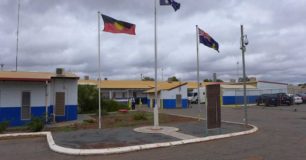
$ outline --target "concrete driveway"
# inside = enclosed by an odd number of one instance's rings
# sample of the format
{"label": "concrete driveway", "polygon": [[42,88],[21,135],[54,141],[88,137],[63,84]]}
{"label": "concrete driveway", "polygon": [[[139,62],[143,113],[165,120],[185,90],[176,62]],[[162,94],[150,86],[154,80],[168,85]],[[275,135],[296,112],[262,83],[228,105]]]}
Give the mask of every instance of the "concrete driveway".
{"label": "concrete driveway", "polygon": [[[152,160],[164,160],[168,159],[181,160],[191,159],[192,160],[215,160],[235,160],[239,159],[246,160],[306,160],[306,105],[288,106],[267,108],[261,107],[253,107],[249,108],[249,122],[258,126],[260,130],[254,134],[244,136],[236,137],[214,141],[163,148],[134,152],[123,154],[103,156],[71,156],[59,154],[50,151],[44,138],[17,139],[15,140],[4,140],[0,141],[0,151],[1,159],[8,160],[12,160],[29,159],[34,160],[38,159],[75,160],[81,159],[90,160],[116,159],[133,160]],[[244,113],[242,109],[222,108],[222,119],[231,121],[242,122]],[[163,110],[162,112],[181,114],[192,116],[198,116],[204,112],[195,106],[186,110],[181,109],[167,110]]]}

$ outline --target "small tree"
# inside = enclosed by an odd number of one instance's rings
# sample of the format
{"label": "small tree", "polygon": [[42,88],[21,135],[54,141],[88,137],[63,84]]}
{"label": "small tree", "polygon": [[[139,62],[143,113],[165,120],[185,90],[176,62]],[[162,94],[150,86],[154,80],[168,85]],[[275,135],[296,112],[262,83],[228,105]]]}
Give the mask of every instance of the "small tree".
{"label": "small tree", "polygon": [[207,82],[212,82],[212,80],[210,79],[205,79],[202,81]]}
{"label": "small tree", "polygon": [[223,80],[219,79],[217,79],[216,82],[225,82]]}
{"label": "small tree", "polygon": [[154,81],[154,78],[148,77],[146,76],[145,78],[144,76],[142,80],[145,81]]}
{"label": "small tree", "polygon": [[170,77],[169,76],[168,81],[172,82],[176,82],[180,80],[179,79],[178,80],[176,76],[171,76],[173,77]]}

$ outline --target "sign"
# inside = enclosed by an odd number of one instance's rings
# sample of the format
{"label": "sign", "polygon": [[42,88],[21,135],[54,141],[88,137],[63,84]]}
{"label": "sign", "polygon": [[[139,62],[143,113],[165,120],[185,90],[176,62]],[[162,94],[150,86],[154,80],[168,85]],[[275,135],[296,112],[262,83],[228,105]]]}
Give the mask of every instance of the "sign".
{"label": "sign", "polygon": [[207,100],[206,98],[207,114],[207,129],[221,128],[221,112],[220,93],[220,84],[213,84],[211,85],[207,85],[206,88],[206,92]]}

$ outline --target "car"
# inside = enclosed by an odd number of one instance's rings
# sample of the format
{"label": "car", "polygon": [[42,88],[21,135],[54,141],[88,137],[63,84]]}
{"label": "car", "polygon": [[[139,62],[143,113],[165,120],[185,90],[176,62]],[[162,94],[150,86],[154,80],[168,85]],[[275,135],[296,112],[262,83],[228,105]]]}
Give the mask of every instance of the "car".
{"label": "car", "polygon": [[274,105],[275,106],[286,105],[291,106],[289,105],[293,104],[293,98],[291,98],[285,93],[276,93],[274,94],[263,94],[259,96],[258,97],[256,100],[257,105],[264,104],[266,106]]}
{"label": "car", "polygon": [[293,104],[293,100],[294,102],[293,98],[289,97],[286,93],[276,93],[278,105],[286,105],[291,106],[289,105]]}
{"label": "car", "polygon": [[292,98],[293,102],[293,104],[302,104],[303,102],[303,101],[302,97],[301,97],[297,95],[291,94],[287,94],[288,96]]}
{"label": "car", "polygon": [[296,95],[302,98],[304,104],[305,102],[306,104],[306,94],[304,93],[300,93],[296,94]]}
{"label": "car", "polygon": [[293,96],[294,100],[294,104],[302,104],[303,102],[303,101],[302,97],[295,95]]}
{"label": "car", "polygon": [[277,106],[277,95],[275,94],[263,94],[259,96],[258,97],[256,100],[256,102],[258,106],[262,104],[266,105],[264,106],[268,106],[272,105]]}

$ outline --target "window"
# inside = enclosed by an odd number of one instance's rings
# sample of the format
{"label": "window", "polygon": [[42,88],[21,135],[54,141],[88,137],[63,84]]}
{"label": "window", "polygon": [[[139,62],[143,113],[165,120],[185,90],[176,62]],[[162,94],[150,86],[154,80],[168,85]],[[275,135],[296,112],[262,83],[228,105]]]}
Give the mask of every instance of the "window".
{"label": "window", "polygon": [[25,92],[22,92],[21,109],[21,118],[22,120],[26,120],[31,119],[31,102],[30,104],[31,100],[31,92],[27,91],[23,91]]}

